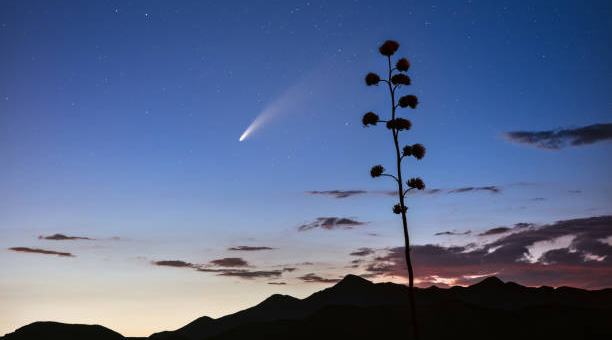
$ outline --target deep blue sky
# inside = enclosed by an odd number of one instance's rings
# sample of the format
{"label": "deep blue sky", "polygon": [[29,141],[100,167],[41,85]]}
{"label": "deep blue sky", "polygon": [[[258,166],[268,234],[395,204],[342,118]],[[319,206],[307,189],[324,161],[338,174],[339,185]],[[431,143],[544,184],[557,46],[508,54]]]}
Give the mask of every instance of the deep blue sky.
{"label": "deep blue sky", "polygon": [[[0,284],[8,311],[20,307],[25,317],[0,317],[0,332],[9,331],[29,320],[44,317],[49,310],[76,321],[80,312],[53,309],[58,293],[49,287],[49,309],[37,310],[34,302],[17,304],[21,283],[39,280],[40,269],[74,263],[56,283],[80,277],[86,268],[103,264],[118,282],[133,280],[126,273],[139,273],[143,283],[164,272],[169,283],[178,270],[185,286],[196,280],[233,280],[208,274],[150,265],[149,261],[179,259],[196,264],[231,255],[224,252],[227,247],[254,243],[279,248],[259,260],[268,267],[280,262],[319,261],[318,271],[335,277],[352,271],[345,268],[349,252],[364,246],[379,248],[402,245],[399,220],[389,211],[395,200],[379,192],[393,189],[392,182],[369,178],[369,166],[379,163],[390,167],[393,155],[391,134],[383,127],[365,129],[361,125],[361,114],[371,110],[385,116],[389,103],[384,87],[366,87],[362,78],[369,71],[382,73],[386,65],[376,48],[388,38],[401,43],[397,55],[410,58],[413,85],[404,91],[419,96],[420,107],[403,113],[414,123],[404,142],[425,144],[428,153],[422,161],[407,163],[407,174],[422,176],[430,189],[496,186],[500,193],[483,190],[464,193],[411,196],[407,204],[414,244],[468,242],[434,236],[435,232],[472,230],[473,234],[490,228],[524,222],[543,224],[565,219],[612,214],[611,145],[605,142],[548,151],[508,141],[504,134],[511,131],[545,131],[609,123],[612,106],[612,4],[608,1],[307,1],[227,2],[179,1],[1,1],[0,6],[0,226],[2,249],[19,246],[69,251],[77,256],[67,259],[3,250],[0,261],[10,282]],[[190,309],[162,329],[180,325],[189,317],[220,314],[240,308],[279,287],[262,287],[255,296],[223,287],[243,300]],[[368,224],[349,230],[295,231],[319,217],[348,217]],[[118,236],[122,241],[77,249],[75,243],[45,243],[35,237],[56,233],[103,239]],[[279,102],[277,115],[241,143],[237,140],[259,113]],[[297,279],[309,269],[301,269],[286,277],[287,293],[304,294],[317,288]],[[96,315],[91,317],[128,335],[151,332],[145,325],[128,326]],[[303,193],[314,190],[365,190],[371,193],[340,199]],[[194,288],[175,293],[177,299],[193,300]],[[83,302],[93,293],[83,287]],[[90,272],[92,283],[103,279]]]}

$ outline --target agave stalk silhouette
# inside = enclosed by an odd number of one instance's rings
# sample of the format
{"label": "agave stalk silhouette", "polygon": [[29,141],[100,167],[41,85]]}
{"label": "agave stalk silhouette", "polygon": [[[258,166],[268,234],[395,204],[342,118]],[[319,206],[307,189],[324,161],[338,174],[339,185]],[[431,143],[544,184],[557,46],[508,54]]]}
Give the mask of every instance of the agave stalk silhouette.
{"label": "agave stalk silhouette", "polygon": [[414,293],[414,275],[410,255],[410,243],[407,224],[405,198],[408,192],[414,189],[422,190],[426,187],[424,183],[419,177],[411,178],[405,183],[407,187],[405,190],[402,175],[402,160],[411,156],[419,160],[425,156],[425,148],[420,144],[406,145],[400,150],[398,137],[401,131],[408,131],[412,125],[409,120],[397,117],[396,112],[398,108],[410,108],[415,109],[418,103],[417,97],[413,95],[402,96],[396,101],[396,94],[399,89],[411,84],[410,78],[405,74],[411,65],[406,58],[400,58],[392,68],[391,56],[400,48],[397,42],[389,40],[379,47],[379,52],[388,59],[388,79],[382,79],[375,73],[366,74],[365,81],[368,86],[377,85],[382,82],[387,84],[391,100],[391,119],[382,121],[379,116],[372,112],[367,112],[362,119],[363,125],[367,127],[379,123],[386,123],[386,127],[392,132],[396,158],[396,174],[386,173],[383,165],[377,165],[371,168],[370,174],[373,178],[384,176],[392,178],[396,182],[399,201],[392,209],[395,214],[400,214],[402,219],[405,245],[405,260],[407,265],[409,280],[409,294],[413,334],[415,339],[419,339]]}

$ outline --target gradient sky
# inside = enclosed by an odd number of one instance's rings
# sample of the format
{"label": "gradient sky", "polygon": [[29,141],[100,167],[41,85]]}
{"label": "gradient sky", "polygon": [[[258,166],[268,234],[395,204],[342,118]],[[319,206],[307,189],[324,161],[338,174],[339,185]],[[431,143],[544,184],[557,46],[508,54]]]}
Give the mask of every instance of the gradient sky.
{"label": "gradient sky", "polygon": [[[608,1],[287,1],[245,2],[191,1],[0,1],[0,302],[0,335],[37,320],[103,324],[127,336],[143,336],[161,330],[178,328],[203,315],[218,317],[253,305],[275,292],[304,297],[349,273],[364,274],[375,281],[405,282],[401,264],[392,260],[402,242],[400,219],[391,213],[393,182],[369,177],[369,167],[379,163],[389,167],[394,157],[390,132],[383,127],[362,128],[361,115],[371,110],[385,116],[390,102],[383,87],[366,87],[363,78],[368,71],[383,72],[387,64],[376,48],[388,38],[401,43],[397,56],[410,59],[412,84],[405,92],[419,96],[419,108],[402,112],[414,125],[402,141],[425,144],[428,153],[422,161],[407,160],[407,176],[421,176],[432,191],[408,196],[408,221],[415,250],[415,271],[421,285],[465,284],[491,273],[527,285],[563,285],[596,288],[612,285],[612,200],[610,127],[612,107],[612,3]],[[523,259],[507,258],[481,266],[461,261],[457,273],[434,263],[419,262],[421,252],[431,248],[452,257],[491,253],[520,237]],[[523,142],[509,132],[558,132],[558,148]],[[237,139],[261,112],[274,113],[242,143]],[[577,147],[570,144],[575,137],[593,137],[581,128],[594,125],[604,134]],[[59,234],[90,239],[52,240],[38,237]],[[259,250],[228,250],[240,246],[274,248]],[[308,193],[329,190],[360,191],[356,193]],[[73,254],[69,256],[41,253],[39,249]],[[576,276],[560,274],[571,267]],[[497,227],[507,228],[480,235]]]}

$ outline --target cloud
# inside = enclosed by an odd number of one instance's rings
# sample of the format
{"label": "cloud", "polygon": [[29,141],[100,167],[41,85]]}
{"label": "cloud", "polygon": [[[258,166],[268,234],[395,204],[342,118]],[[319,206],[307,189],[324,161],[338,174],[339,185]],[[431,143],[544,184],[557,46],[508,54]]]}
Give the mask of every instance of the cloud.
{"label": "cloud", "polygon": [[305,282],[312,283],[335,283],[340,281],[340,279],[333,279],[323,278],[313,273],[310,273],[303,276],[297,278]]}
{"label": "cloud", "polygon": [[480,236],[484,236],[497,235],[506,233],[529,227],[531,227],[535,226],[534,224],[521,222],[522,223],[517,223],[512,227],[495,227],[487,230],[477,235]]}
{"label": "cloud", "polygon": [[471,231],[469,229],[468,231],[462,232],[447,231],[435,233],[434,236],[440,236],[444,235],[453,236],[463,235],[467,235],[471,234]]}
{"label": "cloud", "polygon": [[331,196],[335,198],[340,199],[349,197],[357,195],[369,193],[367,191],[361,190],[329,190],[327,191],[308,191],[305,193],[312,195],[324,195]]}
{"label": "cloud", "polygon": [[558,150],[570,146],[580,146],[592,144],[612,139],[612,124],[607,124],[596,124],[588,126],[576,128],[571,128],[542,131],[518,131],[508,132],[504,134],[505,138],[511,142],[532,146],[539,149]]}
{"label": "cloud", "polygon": [[11,247],[13,248],[9,248],[9,250],[20,252],[34,253],[51,255],[55,255],[69,257],[74,257],[76,256],[68,252],[60,252],[54,251],[35,248],[23,247]]}
{"label": "cloud", "polygon": [[477,235],[482,236],[496,235],[508,232],[509,231],[513,229],[509,227],[496,227],[487,230],[484,232]]}
{"label": "cloud", "polygon": [[284,282],[268,282],[269,285],[286,285],[286,283]]}
{"label": "cloud", "polygon": [[225,270],[217,275],[222,276],[237,277],[245,279],[262,278],[279,277],[283,274],[280,270],[260,271],[236,270]]}
{"label": "cloud", "polygon": [[480,187],[464,187],[450,190],[446,191],[450,194],[457,193],[462,193],[480,191],[487,191],[491,193],[497,194],[501,192],[501,188],[497,186],[484,186]]}
{"label": "cloud", "polygon": [[210,261],[211,264],[216,266],[223,267],[247,267],[249,263],[241,258],[231,257],[233,258],[226,258],[218,259]]}
{"label": "cloud", "polygon": [[281,270],[284,272],[292,272],[296,270],[298,268],[292,267],[286,267]]}
{"label": "cloud", "polygon": [[361,248],[360,247],[357,251],[350,253],[350,255],[355,256],[366,256],[374,253],[375,252],[374,249],[365,247]]}
{"label": "cloud", "polygon": [[[471,277],[493,273],[504,279],[528,285],[545,285],[557,286],[566,285],[592,289],[612,286],[612,245],[602,241],[612,236],[612,216],[598,216],[594,217],[559,221],[537,227],[527,223],[516,224],[510,234],[505,234],[490,242],[480,246],[472,244],[463,246],[415,245],[411,246],[411,256],[417,279],[422,282],[431,281],[432,276],[453,279],[455,284],[469,283]],[[403,246],[381,250],[384,254],[367,263],[366,272],[383,276],[407,277]],[[541,256],[535,258],[532,252],[537,245],[548,242],[554,245],[554,241],[562,237],[570,237],[571,241],[568,246],[555,246],[551,248],[544,248]]]}
{"label": "cloud", "polygon": [[[217,276],[235,277],[245,279],[268,278],[277,278],[281,276],[283,272],[289,272],[294,270],[297,268],[283,268],[283,270],[249,270],[235,267],[247,267],[249,263],[241,258],[224,258],[211,261],[207,264],[196,264],[180,260],[172,260],[152,261],[151,264],[158,266],[163,266],[179,268],[186,268],[193,269],[200,272],[216,273]],[[217,268],[219,267],[227,267],[225,268]]]}
{"label": "cloud", "polygon": [[298,227],[298,231],[305,231],[313,229],[318,228],[329,230],[338,229],[351,229],[355,227],[367,224],[366,222],[360,222],[353,219],[348,218],[330,217],[318,217],[315,221],[308,224],[305,224]]}
{"label": "cloud", "polygon": [[58,234],[60,233],[49,236],[42,236],[42,235],[38,237],[39,239],[50,240],[91,240],[93,239],[87,237],[67,236],[62,234]]}
{"label": "cloud", "polygon": [[265,246],[236,246],[238,247],[234,247],[228,248],[228,250],[233,251],[255,251],[268,250],[272,250],[276,248],[273,248]]}
{"label": "cloud", "polygon": [[179,267],[180,268],[184,267],[187,268],[198,268],[198,265],[194,265],[194,264],[179,260],[163,260],[161,261],[152,261],[152,264],[159,266]]}

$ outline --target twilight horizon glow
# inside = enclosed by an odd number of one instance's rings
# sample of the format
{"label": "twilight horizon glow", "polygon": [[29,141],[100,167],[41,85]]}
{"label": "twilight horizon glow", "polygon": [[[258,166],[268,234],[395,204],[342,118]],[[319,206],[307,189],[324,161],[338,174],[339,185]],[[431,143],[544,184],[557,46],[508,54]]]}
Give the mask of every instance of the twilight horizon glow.
{"label": "twilight horizon glow", "polygon": [[393,167],[392,135],[384,126],[364,128],[361,119],[369,110],[387,118],[391,106],[385,86],[366,86],[364,78],[369,71],[383,76],[388,62],[377,49],[388,38],[401,44],[393,59],[407,57],[412,85],[401,93],[417,95],[419,108],[397,111],[414,125],[401,135],[401,146],[423,143],[428,155],[418,162],[406,163],[404,178],[422,177],[428,188],[407,195],[408,223],[417,285],[465,285],[489,275],[528,286],[570,286],[591,289],[612,287],[612,181],[610,94],[612,90],[612,2],[604,0],[516,2],[484,1],[343,1],[217,2],[29,0],[0,2],[0,173],[0,335],[37,320],[104,325],[126,336],[142,336],[180,327],[204,315],[215,318],[253,306],[275,293],[303,298],[348,274],[362,275],[375,282],[406,282],[402,253],[402,223],[392,211],[397,199],[392,181],[370,179],[371,166]]}

